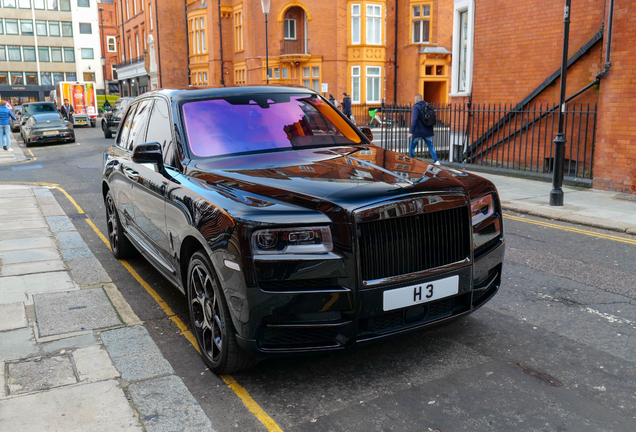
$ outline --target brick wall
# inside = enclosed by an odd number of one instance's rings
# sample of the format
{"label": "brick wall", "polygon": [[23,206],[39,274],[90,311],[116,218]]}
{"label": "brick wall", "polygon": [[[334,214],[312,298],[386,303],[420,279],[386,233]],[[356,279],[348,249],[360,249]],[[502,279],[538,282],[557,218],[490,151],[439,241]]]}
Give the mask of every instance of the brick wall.
{"label": "brick wall", "polygon": [[158,71],[161,75],[161,84],[163,88],[183,88],[188,86],[188,69],[184,66],[188,64],[187,33],[185,7],[183,0],[160,0],[156,2],[157,4],[157,10],[152,12],[157,14],[158,23],[159,54]]}

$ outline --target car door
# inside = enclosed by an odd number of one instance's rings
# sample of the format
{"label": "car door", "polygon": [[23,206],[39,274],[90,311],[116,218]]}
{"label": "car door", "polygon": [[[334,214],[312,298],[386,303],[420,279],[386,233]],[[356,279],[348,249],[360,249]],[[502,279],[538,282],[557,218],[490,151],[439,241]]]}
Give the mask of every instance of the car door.
{"label": "car door", "polygon": [[[133,199],[135,211],[134,218],[135,226],[138,230],[145,247],[153,260],[173,277],[175,273],[171,260],[169,242],[166,232],[165,205],[165,197],[166,187],[169,181],[165,171],[160,171],[156,164],[145,163],[141,164],[135,163],[134,168],[138,175],[138,181],[133,187]],[[133,147],[142,143],[166,140],[171,141],[172,132],[169,121],[169,114],[167,110],[167,104],[164,99],[158,98],[142,102],[138,108],[135,127],[133,129]]]}
{"label": "car door", "polygon": [[132,197],[132,188],[137,179],[133,167],[131,159],[130,131],[134,123],[134,117],[137,103],[129,107],[123,119],[122,127],[116,138],[113,155],[114,160],[105,161],[114,167],[109,179],[109,183],[115,204],[119,212],[121,223],[128,229],[132,221],[134,212]]}

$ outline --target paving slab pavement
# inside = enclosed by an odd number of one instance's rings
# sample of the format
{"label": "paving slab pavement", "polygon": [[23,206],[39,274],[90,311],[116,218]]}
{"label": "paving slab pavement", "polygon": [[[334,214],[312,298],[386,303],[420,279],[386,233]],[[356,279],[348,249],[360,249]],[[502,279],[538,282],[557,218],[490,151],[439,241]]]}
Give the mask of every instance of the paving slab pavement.
{"label": "paving slab pavement", "polygon": [[[121,431],[213,431],[212,423],[163,355],[99,262],[92,253],[48,188],[22,185],[0,185],[0,205],[6,218],[17,222],[0,231],[0,431],[5,432],[52,431],[102,432]],[[28,234],[15,235],[16,230]],[[29,212],[23,217],[24,208]]]}

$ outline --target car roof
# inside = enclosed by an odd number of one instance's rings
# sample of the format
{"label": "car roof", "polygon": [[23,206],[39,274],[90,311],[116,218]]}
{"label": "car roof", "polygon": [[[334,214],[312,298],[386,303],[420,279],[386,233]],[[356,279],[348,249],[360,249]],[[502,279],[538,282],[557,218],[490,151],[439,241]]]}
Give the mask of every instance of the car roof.
{"label": "car roof", "polygon": [[305,87],[300,86],[296,87],[288,86],[239,86],[235,87],[230,87],[203,89],[197,88],[175,89],[162,89],[146,93],[142,96],[151,95],[164,95],[175,101],[179,101],[191,99],[203,99],[207,97],[212,98],[250,94],[283,94],[287,93],[304,94],[317,94],[316,92]]}

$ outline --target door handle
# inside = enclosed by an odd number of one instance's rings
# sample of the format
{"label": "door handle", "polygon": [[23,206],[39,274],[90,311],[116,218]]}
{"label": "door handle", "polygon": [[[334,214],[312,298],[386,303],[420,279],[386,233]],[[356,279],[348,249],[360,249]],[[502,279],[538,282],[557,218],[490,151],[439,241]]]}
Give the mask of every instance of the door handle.
{"label": "door handle", "polygon": [[123,168],[124,175],[128,178],[136,182],[138,182],[139,178],[140,178],[139,173],[135,171],[130,168],[125,168],[127,167]]}

